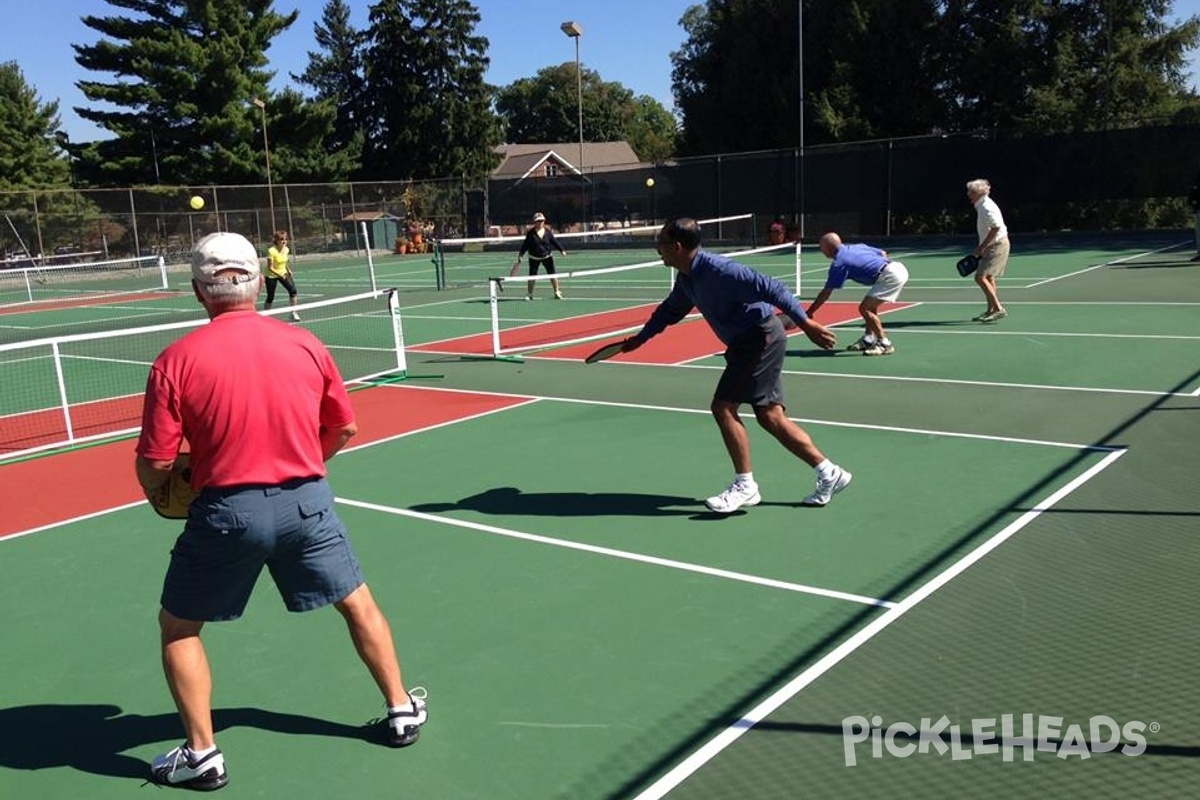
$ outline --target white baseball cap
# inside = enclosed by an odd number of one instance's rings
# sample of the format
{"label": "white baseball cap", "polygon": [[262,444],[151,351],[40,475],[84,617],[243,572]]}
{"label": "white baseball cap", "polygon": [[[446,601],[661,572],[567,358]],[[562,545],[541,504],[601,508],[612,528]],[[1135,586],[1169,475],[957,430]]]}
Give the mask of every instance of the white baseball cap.
{"label": "white baseball cap", "polygon": [[533,215],[533,221],[545,221],[545,217],[543,213],[538,212]]}
{"label": "white baseball cap", "polygon": [[[259,257],[255,248],[244,236],[230,232],[215,232],[204,237],[196,243],[191,255],[191,266],[193,278],[198,282],[207,284],[247,282],[260,276]],[[217,274],[227,270],[238,270],[246,276],[221,276]]]}

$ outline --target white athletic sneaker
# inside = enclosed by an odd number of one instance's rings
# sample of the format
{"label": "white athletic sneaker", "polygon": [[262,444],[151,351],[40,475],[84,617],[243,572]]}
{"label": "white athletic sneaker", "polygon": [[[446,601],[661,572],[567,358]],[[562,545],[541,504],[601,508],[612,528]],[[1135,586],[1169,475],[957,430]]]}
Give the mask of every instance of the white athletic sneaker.
{"label": "white athletic sneaker", "polygon": [[872,356],[889,355],[895,353],[895,346],[890,342],[885,343],[881,342],[877,342],[862,351],[863,355],[868,356]]}
{"label": "white athletic sneaker", "polygon": [[292,321],[297,321],[297,323],[301,319],[298,313],[298,312],[293,311],[290,316]]}
{"label": "white athletic sneaker", "polygon": [[716,513],[729,514],[744,506],[755,506],[762,500],[756,483],[746,483],[739,481],[735,481],[724,491],[718,495],[707,499],[705,503],[708,508]]}
{"label": "white athletic sneaker", "polygon": [[806,506],[824,506],[831,500],[832,496],[846,488],[852,480],[852,473],[841,468],[835,466],[835,472],[827,479],[818,479],[813,493],[804,498],[802,504]]}
{"label": "white athletic sneaker", "polygon": [[155,784],[205,791],[220,789],[228,783],[228,777],[222,753],[217,749],[201,758],[196,758],[190,749],[184,744],[154,759],[151,769],[151,779]]}
{"label": "white athletic sneaker", "polygon": [[864,351],[876,345],[875,340],[871,339],[870,340],[865,336],[845,348],[850,351]]}
{"label": "white athletic sneaker", "polygon": [[421,726],[426,722],[428,717],[426,700],[427,692],[423,687],[415,687],[408,692],[413,711],[389,711],[386,721],[389,744],[394,747],[404,747],[415,743],[419,736]]}

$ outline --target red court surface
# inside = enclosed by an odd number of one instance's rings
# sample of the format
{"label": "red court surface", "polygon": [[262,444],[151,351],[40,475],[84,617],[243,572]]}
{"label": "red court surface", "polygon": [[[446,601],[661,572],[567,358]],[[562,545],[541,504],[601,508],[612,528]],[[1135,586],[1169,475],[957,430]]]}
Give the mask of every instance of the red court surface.
{"label": "red court surface", "polygon": [[[640,307],[536,324],[503,331],[501,337],[502,349],[536,348],[544,344],[550,349],[537,352],[535,357],[568,360],[582,360],[604,341],[598,338],[582,343],[553,348],[553,342],[601,336],[605,333],[637,328],[646,321],[655,306],[648,305]],[[706,324],[698,316],[671,326],[634,352],[619,354],[610,361],[662,365],[675,365],[721,353],[725,347]],[[483,356],[493,355],[491,334],[479,334],[413,347],[412,351]],[[820,322],[828,327],[860,320],[857,303],[829,302],[820,309]],[[899,310],[912,304],[888,304],[887,311]],[[788,335],[804,337],[801,331],[794,330]],[[613,340],[623,338],[626,334],[612,333]]]}
{"label": "red court surface", "polygon": [[[65,520],[75,518],[144,499],[134,476],[134,441],[129,439],[0,466],[0,506],[6,510],[0,521],[0,538]],[[351,394],[358,420],[359,432],[350,444],[356,446],[527,402],[522,398],[428,389],[409,389],[399,386],[368,388]]]}
{"label": "red court surface", "polygon": [[38,313],[47,311],[135,302],[148,302],[178,298],[179,292],[137,292],[100,296],[83,295],[53,300],[41,300],[0,306],[0,315],[28,313]]}

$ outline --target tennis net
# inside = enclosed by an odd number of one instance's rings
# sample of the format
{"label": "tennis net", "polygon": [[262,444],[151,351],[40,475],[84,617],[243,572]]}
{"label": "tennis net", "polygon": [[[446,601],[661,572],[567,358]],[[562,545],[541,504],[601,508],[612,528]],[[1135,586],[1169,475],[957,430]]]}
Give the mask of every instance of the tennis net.
{"label": "tennis net", "polygon": [[[632,332],[639,330],[653,309],[671,290],[676,273],[657,257],[627,265],[589,270],[560,271],[555,275],[518,275],[495,278],[489,281],[489,301],[491,312],[491,350],[494,357],[511,356],[573,345]],[[779,245],[730,251],[723,253],[760,272],[778,279],[799,295],[801,266],[799,242]]]}
{"label": "tennis net", "polygon": [[0,271],[0,307],[11,305],[41,302],[85,301],[92,297],[168,290],[167,268],[164,259],[156,255],[125,259],[58,265],[39,265],[35,263]]}
{"label": "tennis net", "polygon": [[[482,238],[433,240],[434,253],[439,272],[439,288],[482,286],[491,278],[508,274],[525,237],[525,229],[508,226],[504,235]],[[565,259],[556,250],[553,254],[560,270],[565,263],[576,269],[594,269],[628,264],[654,250],[654,242],[661,224],[629,227],[607,227],[581,232],[554,232],[555,238],[568,254]],[[706,248],[717,251],[750,248],[756,245],[756,225],[753,213],[698,220],[703,228]]]}
{"label": "tennis net", "polygon": [[[24,456],[41,451],[134,433],[140,426],[142,397],[150,364],[167,345],[208,320],[195,320],[171,324],[65,336],[0,346],[0,380],[7,388],[0,398],[0,460]],[[329,348],[347,384],[405,374],[406,364],[397,296],[391,289],[261,312],[276,317],[299,311],[302,321],[293,323],[312,331]]]}

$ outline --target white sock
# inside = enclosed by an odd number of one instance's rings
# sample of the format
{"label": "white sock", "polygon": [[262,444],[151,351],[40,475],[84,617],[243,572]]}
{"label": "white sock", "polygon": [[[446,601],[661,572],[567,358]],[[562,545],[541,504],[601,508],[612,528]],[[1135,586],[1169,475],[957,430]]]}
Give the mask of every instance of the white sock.
{"label": "white sock", "polygon": [[863,341],[867,343],[872,343],[876,341],[876,340],[873,334],[867,333],[863,337]]}
{"label": "white sock", "polygon": [[748,472],[744,473],[739,473],[735,474],[735,482],[748,485],[752,485],[755,483],[752,472]]}
{"label": "white sock", "polygon": [[826,478],[833,474],[837,468],[835,464],[828,459],[825,459],[816,466],[815,469],[819,478]]}
{"label": "white sock", "polygon": [[214,745],[209,748],[202,750],[195,750],[189,746],[188,749],[191,754],[193,760],[199,760],[216,751],[217,747]]}
{"label": "white sock", "polygon": [[401,713],[406,712],[410,713],[415,711],[415,707],[410,698],[409,702],[395,706],[388,707],[389,714],[394,713]]}

